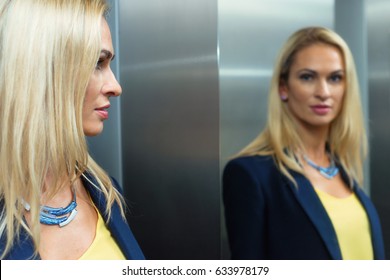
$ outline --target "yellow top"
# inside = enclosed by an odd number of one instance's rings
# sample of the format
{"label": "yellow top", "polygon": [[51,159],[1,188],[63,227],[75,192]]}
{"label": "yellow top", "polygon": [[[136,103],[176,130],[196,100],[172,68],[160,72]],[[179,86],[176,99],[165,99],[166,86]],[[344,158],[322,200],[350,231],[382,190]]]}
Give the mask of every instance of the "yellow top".
{"label": "yellow top", "polygon": [[108,230],[99,212],[97,211],[98,215],[98,219],[96,228],[96,232],[94,240],[90,246],[87,250],[78,260],[125,260],[125,257]]}
{"label": "yellow top", "polygon": [[369,221],[366,213],[363,207],[354,193],[345,198],[338,198],[315,188],[316,191],[319,197],[331,220],[337,236],[342,256],[343,259],[350,260],[373,260],[373,250],[372,246]]}

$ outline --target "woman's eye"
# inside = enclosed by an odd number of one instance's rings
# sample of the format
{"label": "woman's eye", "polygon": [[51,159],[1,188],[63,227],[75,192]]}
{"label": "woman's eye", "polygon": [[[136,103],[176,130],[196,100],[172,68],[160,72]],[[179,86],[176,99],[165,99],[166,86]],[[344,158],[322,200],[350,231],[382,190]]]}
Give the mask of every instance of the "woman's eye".
{"label": "woman's eye", "polygon": [[99,59],[96,65],[95,69],[100,70],[101,70],[102,66],[104,62],[104,59]]}
{"label": "woman's eye", "polygon": [[333,75],[330,77],[330,81],[334,82],[338,82],[342,81],[343,77],[342,75],[338,74],[334,75]]}
{"label": "woman's eye", "polygon": [[306,74],[302,74],[298,77],[302,80],[305,81],[309,81],[313,79],[313,75],[311,74],[310,74],[304,73]]}

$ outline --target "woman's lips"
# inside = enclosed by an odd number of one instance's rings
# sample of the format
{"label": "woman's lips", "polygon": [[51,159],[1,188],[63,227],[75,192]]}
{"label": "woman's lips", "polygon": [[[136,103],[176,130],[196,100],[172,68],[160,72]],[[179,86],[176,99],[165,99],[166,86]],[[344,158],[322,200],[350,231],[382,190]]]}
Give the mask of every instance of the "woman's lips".
{"label": "woman's lips", "polygon": [[108,119],[109,115],[108,111],[106,110],[111,106],[109,105],[105,105],[107,106],[100,107],[95,109],[96,112],[104,119]]}
{"label": "woman's lips", "polygon": [[331,107],[327,105],[315,105],[310,107],[312,108],[312,109],[315,114],[320,115],[325,115],[329,113],[331,109]]}

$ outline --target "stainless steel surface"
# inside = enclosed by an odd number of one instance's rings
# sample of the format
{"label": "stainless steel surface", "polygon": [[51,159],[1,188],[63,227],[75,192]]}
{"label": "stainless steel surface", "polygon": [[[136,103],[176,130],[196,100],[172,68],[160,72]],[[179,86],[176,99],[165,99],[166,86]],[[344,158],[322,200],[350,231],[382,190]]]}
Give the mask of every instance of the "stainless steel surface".
{"label": "stainless steel surface", "polygon": [[[218,0],[219,50],[220,56],[219,63],[221,117],[220,126],[221,163],[220,165],[221,171],[230,157],[251,141],[261,130],[265,124],[267,111],[268,89],[274,61],[280,48],[289,35],[301,27],[312,25],[319,25],[332,28],[334,20],[334,0],[313,1],[309,0],[248,0],[244,1]],[[222,258],[228,258],[229,254],[224,226],[222,218]]]}
{"label": "stainless steel surface", "polygon": [[387,258],[390,258],[390,220],[389,216],[390,210],[390,186],[389,188],[390,176],[389,170],[390,162],[390,128],[389,124],[390,116],[390,35],[389,29],[390,25],[390,2],[386,0],[366,0],[368,31],[368,61],[369,83],[369,103],[371,155],[370,167],[371,177],[371,196],[377,208],[381,219],[384,237]]}
{"label": "stainless steel surface", "polygon": [[[367,24],[365,2],[365,0],[335,0],[335,29],[343,38],[349,46],[353,54],[358,76],[360,86],[363,114],[364,112],[365,124],[369,136],[370,131],[368,119],[369,113],[368,79],[368,57]],[[364,164],[364,182],[363,187],[368,195],[370,192],[370,170],[369,166],[370,158],[369,153]]]}
{"label": "stainless steel surface", "polygon": [[120,73],[123,92],[121,99],[124,186],[126,198],[132,205],[129,219],[135,235],[148,259],[220,259],[220,214],[219,137],[219,102],[217,52],[217,1],[203,0],[150,0],[146,1],[124,0],[120,2]]}

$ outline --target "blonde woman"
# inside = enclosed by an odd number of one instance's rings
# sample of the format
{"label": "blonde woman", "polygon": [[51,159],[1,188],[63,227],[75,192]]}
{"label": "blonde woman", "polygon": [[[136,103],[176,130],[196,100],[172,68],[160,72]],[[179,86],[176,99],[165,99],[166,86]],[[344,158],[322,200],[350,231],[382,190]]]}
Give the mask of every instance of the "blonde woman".
{"label": "blonde woman", "polygon": [[374,206],[362,189],[363,177],[362,164],[366,149],[366,141],[356,73],[352,55],[344,40],[334,32],[326,28],[312,27],[297,31],[286,42],[277,60],[270,87],[268,120],[265,128],[255,140],[246,147],[225,167],[223,177],[223,194],[227,231],[233,259],[384,259],[384,250],[380,222]]}
{"label": "blonde woman", "polygon": [[109,177],[89,155],[85,137],[98,135],[103,130],[103,121],[109,117],[110,98],[121,95],[121,88],[110,69],[110,63],[114,56],[110,30],[104,17],[108,8],[105,0],[9,0],[0,2],[0,175],[0,253],[2,259],[144,259],[143,255],[125,219],[125,206],[116,181]]}

